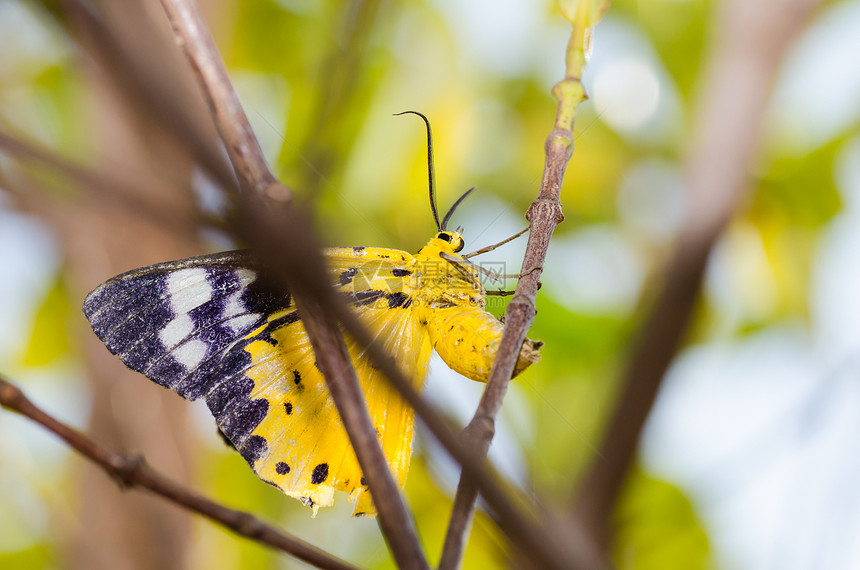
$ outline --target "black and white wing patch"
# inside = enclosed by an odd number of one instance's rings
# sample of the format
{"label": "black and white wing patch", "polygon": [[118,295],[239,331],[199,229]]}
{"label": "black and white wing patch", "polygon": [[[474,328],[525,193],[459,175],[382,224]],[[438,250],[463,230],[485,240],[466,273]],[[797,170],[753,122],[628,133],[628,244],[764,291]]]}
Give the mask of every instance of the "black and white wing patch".
{"label": "black and white wing patch", "polygon": [[212,386],[223,356],[235,342],[266,321],[268,315],[291,306],[289,294],[276,295],[258,282],[258,272],[250,256],[244,252],[226,252],[220,254],[191,258],[149,266],[120,275],[104,283],[88,295],[82,308],[97,336],[129,367],[142,373],[157,383],[175,391],[185,398],[193,400],[206,394]]}

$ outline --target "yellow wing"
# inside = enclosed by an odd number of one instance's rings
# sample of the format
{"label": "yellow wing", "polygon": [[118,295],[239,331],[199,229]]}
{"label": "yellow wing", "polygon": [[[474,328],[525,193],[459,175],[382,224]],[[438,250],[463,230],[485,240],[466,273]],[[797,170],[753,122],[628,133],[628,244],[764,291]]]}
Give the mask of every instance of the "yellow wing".
{"label": "yellow wing", "polygon": [[[314,353],[294,306],[268,316],[267,322],[248,334],[224,360],[226,380],[206,398],[220,425],[261,478],[316,509],[333,503],[334,490],[345,491],[356,504],[355,515],[376,513],[340,417],[315,362]],[[404,283],[410,273],[411,256],[401,251],[378,248],[334,248],[325,251],[333,282],[355,309],[359,317],[418,388],[423,383],[431,350],[427,333],[415,317],[414,307]],[[353,340],[347,339],[347,344],[380,441],[397,481],[403,485],[410,460],[413,429],[413,411],[361,353]]]}

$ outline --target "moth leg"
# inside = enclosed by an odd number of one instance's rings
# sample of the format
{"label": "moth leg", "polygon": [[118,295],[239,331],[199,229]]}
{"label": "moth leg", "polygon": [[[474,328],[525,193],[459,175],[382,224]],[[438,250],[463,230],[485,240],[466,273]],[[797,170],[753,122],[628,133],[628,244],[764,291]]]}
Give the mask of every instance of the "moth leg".
{"label": "moth leg", "polygon": [[[515,294],[515,290],[500,290],[498,291],[486,291],[486,295],[491,296],[510,296]],[[542,284],[539,280],[537,287],[538,291],[542,286]]]}
{"label": "moth leg", "polygon": [[[456,267],[460,266],[467,267],[496,281],[504,279],[518,279],[530,274],[535,271],[542,270],[543,266],[536,266],[524,272],[517,274],[497,274],[485,268],[467,260],[455,257],[442,251],[439,255],[447,261],[451,262]],[[461,271],[465,276],[466,273]]]}
{"label": "moth leg", "polygon": [[488,246],[467,254],[461,256],[466,259],[485,253],[492,251],[505,244],[521,236],[529,230],[531,226],[529,226],[524,229],[510,237],[504,240],[493,245]]}
{"label": "moth leg", "polygon": [[494,280],[498,280],[515,277],[516,276],[500,275],[495,273],[469,261],[443,252],[439,254],[445,260],[450,262],[467,277],[469,275],[462,268],[467,267]]}
{"label": "moth leg", "polygon": [[521,278],[526,276],[536,271],[540,271],[544,270],[542,265],[539,266],[535,266],[515,276],[517,278]]}

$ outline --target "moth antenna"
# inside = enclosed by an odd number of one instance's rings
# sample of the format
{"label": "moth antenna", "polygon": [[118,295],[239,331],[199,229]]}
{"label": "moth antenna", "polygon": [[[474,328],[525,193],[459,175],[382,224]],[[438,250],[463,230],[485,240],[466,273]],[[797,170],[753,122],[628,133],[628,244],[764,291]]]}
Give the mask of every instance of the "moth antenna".
{"label": "moth antenna", "polygon": [[444,217],[441,224],[441,229],[445,230],[450,219],[455,211],[459,206],[477,187],[473,186],[457,199],[454,203],[450,208]]}
{"label": "moth antenna", "polygon": [[429,187],[429,194],[431,207],[435,223],[438,231],[444,230],[444,224],[440,224],[436,199],[435,190],[435,172],[433,152],[431,128],[430,123],[426,116],[419,112],[413,111],[404,111],[404,112],[393,114],[396,116],[407,114],[413,114],[422,118],[426,125],[427,139],[427,152]]}

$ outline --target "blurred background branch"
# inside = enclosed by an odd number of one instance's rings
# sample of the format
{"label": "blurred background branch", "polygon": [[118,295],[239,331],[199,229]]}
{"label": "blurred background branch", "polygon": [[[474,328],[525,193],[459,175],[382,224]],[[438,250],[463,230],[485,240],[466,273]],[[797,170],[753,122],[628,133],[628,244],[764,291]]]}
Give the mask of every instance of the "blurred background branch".
{"label": "blurred background branch", "polygon": [[117,454],[96,441],[58,421],[33,404],[15,385],[0,376],[0,406],[20,414],[32,420],[62,439],[70,446],[105,470],[116,482],[121,489],[132,488],[146,489],[185,509],[195,512],[228,528],[234,533],[262,543],[291,555],[320,568],[335,569],[350,569],[355,567],[329,555],[315,547],[278,530],[250,514],[227,508],[173,482],[148,466],[143,457]]}
{"label": "blurred background branch", "polygon": [[693,132],[685,167],[689,192],[689,199],[685,222],[679,234],[675,251],[668,262],[658,295],[641,329],[624,370],[618,399],[599,449],[599,457],[591,463],[577,492],[574,516],[605,550],[609,547],[611,518],[624,482],[634,461],[642,430],[670,364],[681,347],[691,319],[711,250],[737,210],[744,204],[753,184],[751,170],[760,151],[761,128],[768,99],[773,88],[776,72],[789,47],[809,20],[815,8],[822,4],[822,0],[773,0],[751,3],[740,0],[728,0],[719,6],[708,63],[704,68]]}
{"label": "blurred background branch", "polygon": [[[301,315],[313,351],[373,496],[382,532],[398,565],[405,568],[429,568],[418,539],[412,516],[402,498],[379,441],[340,329],[323,302],[337,302],[327,286],[326,272],[319,246],[315,242],[309,213],[292,204],[292,191],[277,180],[271,171],[230,81],[214,42],[192,0],[161,0],[177,40],[187,56],[210,108],[215,123],[244,191],[239,197],[245,226],[236,228],[236,235],[244,237],[266,265],[284,278],[280,287],[287,286]],[[266,255],[272,243],[279,243],[278,254]],[[287,228],[287,234],[282,240],[277,228]]]}

